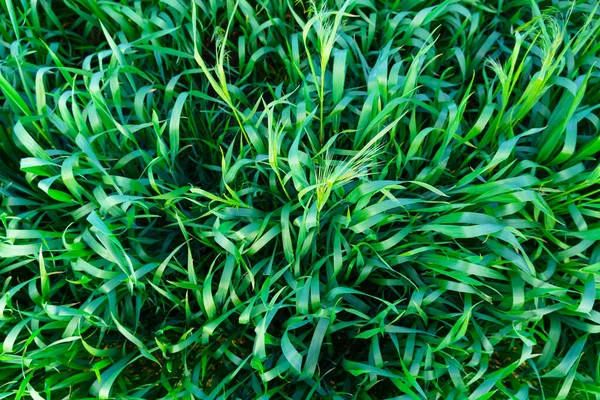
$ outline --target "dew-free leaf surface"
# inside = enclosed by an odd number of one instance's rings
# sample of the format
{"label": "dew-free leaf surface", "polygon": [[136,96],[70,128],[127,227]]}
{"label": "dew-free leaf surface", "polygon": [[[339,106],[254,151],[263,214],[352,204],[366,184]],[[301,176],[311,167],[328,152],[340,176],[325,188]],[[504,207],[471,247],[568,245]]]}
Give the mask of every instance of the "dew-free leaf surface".
{"label": "dew-free leaf surface", "polygon": [[5,0],[0,7],[0,398],[13,399],[417,399],[597,399],[600,395],[600,165],[600,11],[597,1],[369,0],[286,1],[210,0],[183,1]]}

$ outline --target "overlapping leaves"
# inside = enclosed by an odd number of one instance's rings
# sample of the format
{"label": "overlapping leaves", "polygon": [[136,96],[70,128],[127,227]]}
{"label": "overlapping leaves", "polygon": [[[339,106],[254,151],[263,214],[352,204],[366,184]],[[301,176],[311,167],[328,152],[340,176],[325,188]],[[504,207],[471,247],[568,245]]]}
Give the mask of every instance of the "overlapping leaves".
{"label": "overlapping leaves", "polygon": [[285,2],[212,1],[102,2],[77,0],[24,2],[4,1],[0,21],[0,92],[1,208],[0,274],[4,277],[0,305],[1,355],[0,398],[364,398],[434,399],[563,398],[597,395],[600,318],[595,304],[600,256],[598,132],[598,58],[600,22],[597,2],[380,1]]}

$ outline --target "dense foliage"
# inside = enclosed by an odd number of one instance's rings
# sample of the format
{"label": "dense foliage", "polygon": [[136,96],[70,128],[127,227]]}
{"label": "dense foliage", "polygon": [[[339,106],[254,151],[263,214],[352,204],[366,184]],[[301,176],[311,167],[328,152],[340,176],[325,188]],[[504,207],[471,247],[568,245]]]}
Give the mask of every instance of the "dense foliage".
{"label": "dense foliage", "polygon": [[331,0],[320,3],[285,0],[105,0],[5,0],[0,6],[0,344],[0,398],[67,399],[99,398],[264,399],[466,399],[531,399],[600,398],[600,311],[598,304],[600,281],[600,11],[597,1],[373,0]]}

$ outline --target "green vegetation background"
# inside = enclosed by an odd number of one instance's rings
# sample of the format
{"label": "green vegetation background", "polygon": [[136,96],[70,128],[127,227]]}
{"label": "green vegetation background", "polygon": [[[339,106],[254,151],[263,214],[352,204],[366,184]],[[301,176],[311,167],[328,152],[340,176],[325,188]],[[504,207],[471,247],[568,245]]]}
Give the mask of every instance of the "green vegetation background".
{"label": "green vegetation background", "polygon": [[0,398],[65,399],[102,398],[259,399],[500,399],[598,399],[600,395],[599,309],[600,259],[600,110],[600,14],[597,1],[371,0],[326,1],[318,4],[280,0],[107,1],[85,0],[5,0],[0,3],[0,343]]}

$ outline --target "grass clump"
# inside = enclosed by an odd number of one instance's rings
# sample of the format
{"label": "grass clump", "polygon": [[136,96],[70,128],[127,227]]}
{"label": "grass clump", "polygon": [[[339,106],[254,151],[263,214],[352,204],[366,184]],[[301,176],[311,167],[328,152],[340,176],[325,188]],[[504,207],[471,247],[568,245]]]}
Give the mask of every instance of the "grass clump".
{"label": "grass clump", "polygon": [[596,1],[320,1],[183,1],[7,0],[0,5],[0,273],[3,281],[0,302],[0,398],[73,399],[95,398],[476,399],[546,399],[597,398],[600,393],[598,283],[600,267],[599,61],[600,11]]}

